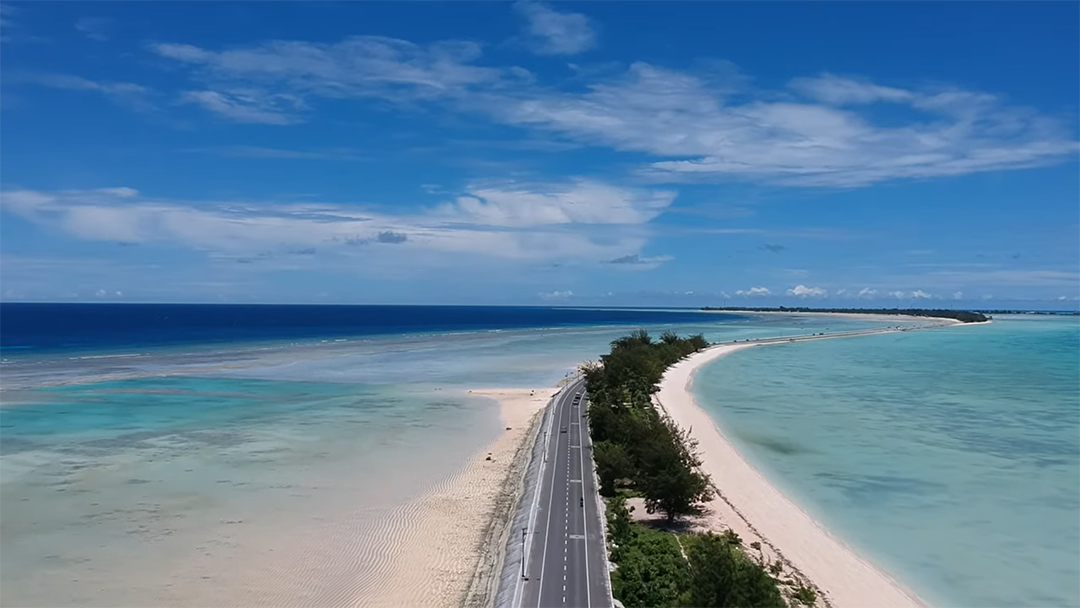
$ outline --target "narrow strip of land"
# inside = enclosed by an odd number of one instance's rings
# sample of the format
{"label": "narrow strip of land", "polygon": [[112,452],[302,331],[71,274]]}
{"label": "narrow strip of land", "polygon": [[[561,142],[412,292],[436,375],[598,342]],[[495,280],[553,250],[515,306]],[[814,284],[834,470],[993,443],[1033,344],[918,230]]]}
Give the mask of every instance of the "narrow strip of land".
{"label": "narrow strip of land", "polygon": [[731,528],[747,542],[759,542],[768,561],[778,560],[787,565],[790,575],[810,583],[820,591],[829,605],[839,608],[851,606],[908,607],[923,605],[920,600],[879,569],[847,547],[778,490],[743,458],[708,414],[695,402],[690,387],[695,372],[707,363],[738,350],[765,345],[903,332],[954,324],[945,321],[921,327],[898,327],[728,342],[697,352],[666,370],[655,398],[656,404],[682,428],[689,430],[698,443],[702,470],[711,477],[717,497],[705,506],[711,515],[704,520],[705,525],[718,531]]}

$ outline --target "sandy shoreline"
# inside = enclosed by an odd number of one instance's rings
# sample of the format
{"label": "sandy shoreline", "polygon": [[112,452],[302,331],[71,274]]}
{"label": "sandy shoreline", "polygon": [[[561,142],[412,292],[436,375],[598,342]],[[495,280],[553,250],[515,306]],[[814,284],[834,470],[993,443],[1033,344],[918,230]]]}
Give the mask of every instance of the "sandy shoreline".
{"label": "sandy shoreline", "polygon": [[540,413],[558,388],[471,390],[468,394],[498,401],[504,430],[497,439],[475,454],[460,471],[411,505],[408,530],[393,548],[379,577],[380,582],[357,598],[356,605],[368,607],[428,607],[482,605],[492,591],[492,577],[498,577],[500,543],[496,537],[500,534],[500,518],[510,516],[517,484],[526,462]]}
{"label": "sandy shoreline", "polygon": [[[892,314],[835,312],[804,312],[771,310],[767,311],[737,310],[710,310],[701,312],[712,313],[725,313],[770,316],[799,316],[822,317],[833,317],[871,321],[882,321],[887,322],[899,319],[905,321],[919,321],[926,322],[932,325],[947,325],[966,324],[958,320],[950,318]],[[966,323],[976,325],[982,323]]]}
{"label": "sandy shoreline", "polygon": [[760,346],[756,344],[726,344],[705,349],[667,369],[656,396],[657,404],[682,428],[690,430],[693,437],[698,440],[703,470],[710,475],[719,496],[706,505],[708,512],[698,524],[718,531],[731,528],[742,537],[746,546],[755,541],[761,543],[763,557],[770,562],[778,560],[785,564],[785,573],[792,578],[815,586],[831,606],[843,608],[924,606],[923,602],[834,537],[771,484],[741,456],[710,417],[696,403],[689,389],[694,373],[705,364],[735,351]]}

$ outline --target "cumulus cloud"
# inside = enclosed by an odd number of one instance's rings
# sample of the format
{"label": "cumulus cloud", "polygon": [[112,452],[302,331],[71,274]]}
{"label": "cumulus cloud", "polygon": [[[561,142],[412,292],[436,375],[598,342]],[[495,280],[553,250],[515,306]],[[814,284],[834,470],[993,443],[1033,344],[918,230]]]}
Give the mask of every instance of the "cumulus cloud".
{"label": "cumulus cloud", "polygon": [[857,293],[858,297],[873,297],[877,295],[878,291],[874,289],[868,288],[863,288]]}
{"label": "cumulus cloud", "polygon": [[753,287],[748,290],[741,290],[735,291],[736,295],[743,296],[766,296],[771,294],[770,290],[765,287]]}
{"label": "cumulus cloud", "polygon": [[563,12],[557,11],[545,4],[538,2],[518,2],[515,6],[516,11],[524,18],[528,44],[534,52],[543,55],[573,55],[593,48],[596,43],[596,34],[594,28],[586,16],[578,13]]}
{"label": "cumulus cloud", "polygon": [[[453,202],[403,215],[389,215],[345,204],[167,200],[148,197],[130,188],[55,191],[11,190],[0,193],[2,209],[38,224],[82,239],[137,244],[177,244],[207,252],[223,252],[247,260],[276,248],[281,253],[352,249],[355,255],[364,250],[347,247],[371,243],[394,244],[408,251],[472,254],[512,260],[560,260],[594,262],[617,259],[643,247],[649,233],[647,223],[672,201],[674,195],[636,188],[621,188],[598,182],[581,181],[555,184],[489,183],[471,186]],[[670,258],[639,258],[637,269],[658,264]]]}
{"label": "cumulus cloud", "polygon": [[546,292],[538,294],[540,298],[547,300],[563,300],[568,299],[574,296],[574,292],[569,290],[561,291]]}
{"label": "cumulus cloud", "polygon": [[827,290],[819,287],[810,287],[800,284],[788,290],[786,294],[799,297],[823,297],[827,295]]}
{"label": "cumulus cloud", "polygon": [[668,190],[640,189],[619,187],[592,180],[579,179],[563,184],[548,185],[520,182],[495,182],[474,184],[466,195],[458,197],[454,203],[444,205],[441,209],[445,214],[484,224],[504,226],[524,226],[581,223],[594,224],[642,224],[656,217],[674,201],[676,192]]}
{"label": "cumulus cloud", "polygon": [[931,299],[935,297],[931,294],[922,290],[914,290],[910,292],[906,292],[901,290],[895,290],[887,293],[886,295],[899,299]]}

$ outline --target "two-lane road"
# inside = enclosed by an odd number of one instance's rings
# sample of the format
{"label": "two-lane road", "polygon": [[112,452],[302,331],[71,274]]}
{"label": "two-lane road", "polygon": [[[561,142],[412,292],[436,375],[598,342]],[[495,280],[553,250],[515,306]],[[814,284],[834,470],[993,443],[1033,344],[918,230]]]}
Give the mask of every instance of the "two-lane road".
{"label": "two-lane road", "polygon": [[526,578],[520,598],[519,607],[560,608],[610,607],[603,530],[604,522],[597,499],[591,450],[584,415],[587,409],[583,381],[579,380],[567,386],[555,400],[551,426],[546,438],[545,464],[540,475],[541,490],[539,494],[531,547],[526,556]]}

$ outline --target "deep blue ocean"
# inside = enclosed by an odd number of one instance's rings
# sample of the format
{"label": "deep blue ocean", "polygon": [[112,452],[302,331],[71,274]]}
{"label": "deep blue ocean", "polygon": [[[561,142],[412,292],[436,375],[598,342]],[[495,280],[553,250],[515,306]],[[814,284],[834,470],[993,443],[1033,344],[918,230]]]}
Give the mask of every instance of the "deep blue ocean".
{"label": "deep blue ocean", "polygon": [[[695,310],[666,310],[533,307],[453,306],[419,306],[146,304],[0,303],[0,347],[12,354],[21,349],[37,352],[61,350],[111,350],[135,347],[420,333],[569,327],[700,323],[703,315]],[[719,321],[737,316],[716,314],[709,319]]]}

